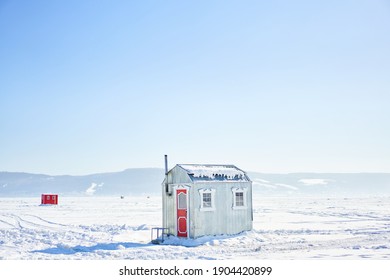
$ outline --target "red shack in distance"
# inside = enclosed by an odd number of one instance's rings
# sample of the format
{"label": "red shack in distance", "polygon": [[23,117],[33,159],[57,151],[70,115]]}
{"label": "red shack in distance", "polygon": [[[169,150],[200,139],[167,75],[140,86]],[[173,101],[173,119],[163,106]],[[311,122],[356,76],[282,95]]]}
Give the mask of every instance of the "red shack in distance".
{"label": "red shack in distance", "polygon": [[59,204],[58,203],[58,195],[56,194],[42,194],[41,197],[41,204],[44,205],[50,204],[55,205]]}

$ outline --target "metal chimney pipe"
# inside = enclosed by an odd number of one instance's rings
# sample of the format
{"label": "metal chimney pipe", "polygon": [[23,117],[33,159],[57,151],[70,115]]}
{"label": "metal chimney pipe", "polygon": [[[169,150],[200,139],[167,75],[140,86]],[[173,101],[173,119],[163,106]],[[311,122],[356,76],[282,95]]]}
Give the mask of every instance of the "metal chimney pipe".
{"label": "metal chimney pipe", "polygon": [[169,156],[165,155],[165,175],[169,174],[168,173],[168,157]]}

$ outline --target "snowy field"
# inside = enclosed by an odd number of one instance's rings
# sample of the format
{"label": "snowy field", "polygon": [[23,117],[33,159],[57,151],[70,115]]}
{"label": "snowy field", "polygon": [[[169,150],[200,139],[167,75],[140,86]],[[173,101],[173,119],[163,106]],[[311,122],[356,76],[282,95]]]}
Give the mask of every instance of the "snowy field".
{"label": "snowy field", "polygon": [[56,206],[40,206],[40,197],[32,198],[0,198],[0,259],[10,260],[51,259],[67,260],[72,259],[94,260],[105,259],[169,260],[174,259],[272,259],[280,260],[289,259],[330,259],[390,259],[390,197],[354,198],[298,197],[263,197],[254,195],[254,230],[234,236],[223,236],[205,237],[190,241],[174,239],[168,240],[166,245],[151,245],[151,228],[161,226],[161,198],[157,196],[127,197],[123,199],[116,197],[60,197],[60,204]]}

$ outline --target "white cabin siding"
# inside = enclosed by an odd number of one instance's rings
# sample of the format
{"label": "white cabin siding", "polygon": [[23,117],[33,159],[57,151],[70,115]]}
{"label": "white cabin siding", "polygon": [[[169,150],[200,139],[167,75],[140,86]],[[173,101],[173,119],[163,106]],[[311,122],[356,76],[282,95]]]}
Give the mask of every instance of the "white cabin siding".
{"label": "white cabin siding", "polygon": [[[206,183],[195,183],[192,191],[193,199],[193,206],[192,211],[193,227],[192,231],[194,236],[225,234],[236,234],[245,230],[252,230],[252,210],[251,187],[251,182],[230,182],[226,183],[216,182]],[[215,210],[211,211],[201,211],[202,198],[199,192],[202,189],[215,189],[214,198],[215,205],[214,206]],[[246,205],[245,209],[234,209],[233,204],[234,201],[232,188],[247,188]]]}

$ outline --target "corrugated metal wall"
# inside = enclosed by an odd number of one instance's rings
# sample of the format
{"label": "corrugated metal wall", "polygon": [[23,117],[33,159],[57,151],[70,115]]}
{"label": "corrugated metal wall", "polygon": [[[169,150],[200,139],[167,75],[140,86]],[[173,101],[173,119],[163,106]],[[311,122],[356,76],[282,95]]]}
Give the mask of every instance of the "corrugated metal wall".
{"label": "corrugated metal wall", "polygon": [[[251,182],[212,182],[210,183],[196,183],[191,191],[193,204],[191,221],[191,225],[193,226],[191,234],[195,237],[206,235],[235,234],[243,231],[252,229],[252,211]],[[214,211],[201,211],[202,198],[199,192],[200,189],[211,189],[215,189],[214,196]],[[246,203],[246,209],[233,209],[233,203],[234,201],[232,188],[247,188]]]}

